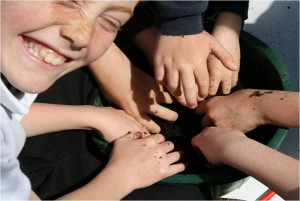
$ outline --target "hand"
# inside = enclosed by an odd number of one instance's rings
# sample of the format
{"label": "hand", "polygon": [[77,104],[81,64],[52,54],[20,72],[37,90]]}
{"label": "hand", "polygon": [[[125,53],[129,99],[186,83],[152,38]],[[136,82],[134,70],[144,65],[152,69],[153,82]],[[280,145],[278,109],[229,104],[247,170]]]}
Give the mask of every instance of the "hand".
{"label": "hand", "polygon": [[198,94],[200,98],[204,98],[208,95],[209,81],[209,75],[206,62],[209,54],[216,56],[222,63],[226,67],[231,70],[239,70],[229,52],[221,46],[215,38],[205,31],[201,33],[196,35],[178,36],[168,36],[159,34],[157,35],[156,50],[154,54],[154,64],[155,76],[158,82],[163,85],[168,86],[169,92],[174,96],[181,96],[182,91],[186,100],[187,105],[191,108],[195,108],[197,105],[197,98],[196,83],[198,87]]}
{"label": "hand", "polygon": [[[101,59],[91,64],[90,69],[93,73],[102,91],[108,100],[112,102],[125,111],[125,112],[133,117],[147,128],[149,132],[156,133],[160,132],[160,127],[147,115],[150,114],[168,121],[175,121],[179,117],[177,113],[161,105],[162,104],[171,104],[173,101],[169,93],[163,91],[163,87],[156,83],[156,81],[149,75],[145,73],[132,64],[126,56],[114,44]],[[113,78],[114,82],[110,82]]]}
{"label": "hand", "polygon": [[[150,114],[165,120],[170,121],[175,121],[179,115],[175,112],[161,105],[162,104],[171,104],[173,101],[169,93],[164,91],[162,86],[157,83],[154,78],[140,70],[134,66],[132,66],[131,75],[132,73],[132,78],[130,81],[130,89],[127,89],[128,94],[124,94],[124,90],[122,97],[118,97],[122,93],[114,93],[114,102],[122,108],[127,113],[132,116],[149,130],[149,132],[156,133],[160,132],[160,127],[150,118],[146,115]],[[123,87],[129,86],[124,83]]]}
{"label": "hand", "polygon": [[216,165],[221,165],[225,163],[225,157],[231,157],[229,156],[224,156],[225,152],[225,151],[231,144],[236,142],[240,140],[241,139],[247,138],[243,133],[237,130],[227,128],[215,127],[209,127],[204,129],[201,133],[192,138],[192,144],[195,149],[200,153],[201,153],[205,156],[209,163]]}
{"label": "hand", "polygon": [[212,126],[224,127],[237,129],[243,132],[247,132],[255,128],[259,125],[265,124],[259,108],[259,103],[257,99],[251,98],[251,94],[256,90],[240,90],[226,96],[218,96],[212,97],[200,103],[196,111],[200,115],[204,115],[201,123],[203,127]]}
{"label": "hand", "polygon": [[[240,49],[239,38],[241,27],[242,19],[239,15],[232,13],[219,13],[215,24],[213,29],[212,34],[220,43],[223,47],[227,49],[233,57],[236,65],[239,69],[240,65]],[[209,96],[215,95],[220,87],[220,91],[224,94],[229,94],[231,90],[237,83],[239,70],[232,71],[227,69],[214,55],[210,55],[208,59],[207,63],[209,74]]]}
{"label": "hand", "polygon": [[[160,134],[150,135],[143,136],[142,133],[131,133],[121,138],[116,140],[113,144],[113,148],[111,156],[107,167],[112,167],[113,166],[122,172],[123,179],[129,182],[132,189],[136,189],[146,187],[165,178],[178,173],[185,169],[185,164],[181,163],[176,163],[182,156],[182,152],[171,152],[174,148],[174,144],[169,141],[165,141],[164,136]],[[123,178],[127,176],[127,179]]]}
{"label": "hand", "polygon": [[131,116],[127,114],[122,110],[115,109],[111,107],[92,107],[93,112],[89,115],[89,122],[92,126],[91,127],[98,131],[103,139],[108,142],[111,142],[129,133],[141,132],[144,133],[149,134],[149,133],[145,128],[144,126],[143,126],[132,117]]}

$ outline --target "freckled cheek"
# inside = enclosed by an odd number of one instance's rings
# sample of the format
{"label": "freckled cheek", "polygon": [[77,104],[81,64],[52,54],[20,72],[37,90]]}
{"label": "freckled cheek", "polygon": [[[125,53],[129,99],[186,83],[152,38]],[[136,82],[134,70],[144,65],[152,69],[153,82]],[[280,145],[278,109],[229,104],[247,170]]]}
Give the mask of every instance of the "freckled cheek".
{"label": "freckled cheek", "polygon": [[105,34],[97,33],[99,34],[94,34],[93,39],[89,45],[88,56],[87,58],[89,63],[94,61],[104,55],[104,54],[113,42],[115,38],[115,35],[104,33]]}

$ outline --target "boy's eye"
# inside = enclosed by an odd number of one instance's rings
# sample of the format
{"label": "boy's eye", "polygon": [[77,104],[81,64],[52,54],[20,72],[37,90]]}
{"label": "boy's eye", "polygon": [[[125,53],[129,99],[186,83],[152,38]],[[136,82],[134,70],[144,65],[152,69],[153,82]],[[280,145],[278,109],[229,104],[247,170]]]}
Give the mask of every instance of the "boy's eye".
{"label": "boy's eye", "polygon": [[116,33],[120,28],[121,27],[121,23],[117,20],[109,16],[105,15],[100,15],[98,19],[99,19],[99,23],[102,27],[108,31]]}
{"label": "boy's eye", "polygon": [[62,0],[64,1],[58,0],[57,3],[58,3],[65,6],[72,8],[77,7],[79,2],[75,0]]}

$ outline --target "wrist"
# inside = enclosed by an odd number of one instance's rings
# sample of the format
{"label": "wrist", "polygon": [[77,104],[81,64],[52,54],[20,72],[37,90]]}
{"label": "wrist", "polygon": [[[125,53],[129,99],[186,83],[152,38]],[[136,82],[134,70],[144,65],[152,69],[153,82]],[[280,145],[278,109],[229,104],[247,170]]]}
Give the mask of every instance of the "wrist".
{"label": "wrist", "polygon": [[238,136],[234,136],[228,139],[228,143],[225,143],[222,148],[220,152],[222,164],[223,163],[227,165],[232,165],[232,163],[235,159],[235,156],[239,155],[239,153],[243,152],[243,146],[249,139],[242,133],[241,132]]}
{"label": "wrist", "polygon": [[239,105],[236,109],[242,113],[240,114],[244,117],[244,121],[246,121],[248,126],[244,128],[244,129],[246,129],[241,131],[246,132],[255,128],[258,126],[263,125],[265,124],[264,103],[257,96],[259,92],[258,90],[254,89],[244,89],[236,92],[235,91],[237,103]]}
{"label": "wrist", "polygon": [[[114,188],[118,188],[119,192],[119,193],[123,195],[123,197],[130,193],[134,190],[138,188],[135,184],[134,174],[131,174],[130,171],[133,168],[128,167],[124,167],[120,161],[112,160],[114,161],[110,160],[109,161],[106,167],[105,168],[104,174],[106,174],[111,178],[109,179],[114,180],[118,182],[118,185],[114,186]],[[109,175],[111,175],[115,178],[113,178]]]}
{"label": "wrist", "polygon": [[214,28],[218,28],[222,29],[221,28],[226,31],[231,31],[236,34],[239,35],[241,30],[242,24],[243,23],[242,18],[241,16],[235,13],[229,12],[219,12],[217,18]]}
{"label": "wrist", "polygon": [[90,105],[86,105],[84,106],[85,112],[83,116],[84,122],[83,121],[82,126],[84,129],[91,130],[98,130],[103,126],[101,126],[104,119],[102,116],[106,117],[105,116],[104,114],[103,116],[103,112],[101,112],[103,109],[103,107],[98,107]]}
{"label": "wrist", "polygon": [[270,123],[269,119],[269,115],[268,109],[270,102],[267,101],[264,96],[268,94],[270,92],[267,90],[261,90],[253,89],[249,89],[248,88],[246,97],[249,99],[252,109],[254,116],[253,120],[257,126],[265,125]]}

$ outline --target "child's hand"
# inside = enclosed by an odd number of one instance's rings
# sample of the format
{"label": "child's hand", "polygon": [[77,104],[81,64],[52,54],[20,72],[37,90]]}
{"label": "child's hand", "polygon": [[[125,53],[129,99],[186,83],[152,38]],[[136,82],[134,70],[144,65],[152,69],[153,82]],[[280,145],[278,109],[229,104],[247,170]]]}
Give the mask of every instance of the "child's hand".
{"label": "child's hand", "polygon": [[181,163],[175,163],[182,157],[182,153],[177,151],[173,153],[174,145],[171,141],[165,141],[164,136],[160,134],[142,136],[144,135],[141,133],[132,133],[114,141],[112,153],[107,167],[113,167],[121,172],[121,176],[120,181],[126,181],[126,185],[130,186],[133,189],[144,188],[165,178],[178,173],[185,169],[185,164]]}
{"label": "child's hand", "polygon": [[234,128],[242,131],[247,132],[255,128],[259,125],[263,125],[263,118],[256,99],[249,97],[254,90],[241,90],[226,96],[218,96],[212,97],[200,103],[196,111],[200,115],[204,115],[202,120],[202,124],[204,127],[211,126],[217,126],[230,128]]}
{"label": "child's hand", "polygon": [[226,149],[230,148],[231,143],[233,143],[237,142],[241,139],[246,138],[246,136],[241,132],[237,130],[227,128],[215,127],[209,127],[204,129],[201,133],[192,138],[192,144],[197,151],[201,154],[201,153],[205,156],[209,163],[216,165],[220,165],[225,163],[225,157],[229,157],[231,156],[226,156]]}
{"label": "child's hand", "polygon": [[[169,36],[158,34],[156,50],[154,54],[154,65],[156,80],[163,85],[168,86],[170,93],[174,96],[179,96],[183,92],[187,105],[191,108],[195,108],[197,105],[197,95],[196,84],[198,87],[198,94],[200,98],[204,98],[208,95],[209,83],[209,75],[207,67],[207,59],[210,54],[214,55],[221,61],[224,66],[230,70],[239,70],[229,52],[221,46],[217,40],[207,32],[203,31],[202,33],[193,35],[179,36]],[[182,92],[180,91],[182,86]]]}
{"label": "child's hand", "polygon": [[90,114],[94,114],[96,115],[91,115],[88,117],[89,121],[93,128],[100,132],[101,136],[105,141],[110,142],[111,142],[129,133],[133,133],[137,132],[148,133],[144,126],[143,126],[132,117],[131,116],[127,114],[122,110],[115,109],[111,107],[93,107],[92,110],[95,110]]}
{"label": "child's hand", "polygon": [[[236,65],[239,69],[240,66],[240,51],[239,36],[241,28],[242,19],[239,15],[232,13],[220,13],[215,24],[214,28],[212,32],[212,36],[214,36],[226,50],[228,50],[233,57]],[[231,90],[237,83],[239,70],[233,71],[228,70],[214,55],[210,55],[207,62],[209,74],[209,95],[211,96],[215,95],[220,87],[220,91],[224,94],[229,94]]]}
{"label": "child's hand", "polygon": [[173,101],[169,93],[163,91],[163,87],[158,84],[151,76],[145,73],[132,64],[126,56],[121,52],[117,46],[113,45],[101,59],[91,64],[90,69],[93,73],[102,91],[108,100],[112,102],[125,111],[125,112],[133,117],[147,128],[149,132],[156,133],[160,132],[160,127],[147,115],[150,114],[168,121],[175,121],[178,115],[177,113],[161,105],[162,104],[171,104]]}
{"label": "child's hand", "polygon": [[162,86],[157,83],[154,78],[140,70],[133,65],[132,64],[130,78],[119,80],[121,79],[115,80],[114,86],[118,86],[105,91],[105,95],[113,102],[121,108],[128,114],[135,118],[139,122],[145,126],[149,131],[149,132],[156,133],[160,132],[160,127],[147,115],[149,114],[153,115],[162,119],[169,121],[175,121],[179,115],[175,112],[161,105],[162,104],[171,104],[173,101],[169,93],[164,91]]}

